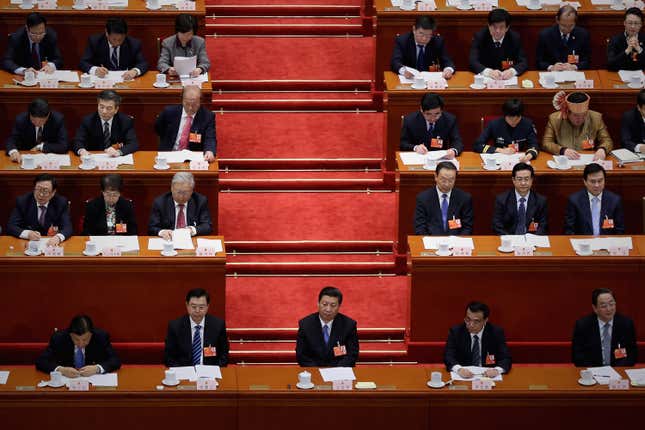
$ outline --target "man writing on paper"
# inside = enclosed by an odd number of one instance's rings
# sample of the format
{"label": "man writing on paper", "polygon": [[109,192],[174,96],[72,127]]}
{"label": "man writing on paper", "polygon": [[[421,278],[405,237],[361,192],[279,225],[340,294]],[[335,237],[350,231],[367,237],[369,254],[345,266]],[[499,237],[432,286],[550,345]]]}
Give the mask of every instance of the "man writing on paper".
{"label": "man writing on paper", "polygon": [[51,111],[48,102],[42,98],[36,98],[30,103],[27,111],[17,115],[11,132],[6,142],[6,150],[7,154],[13,162],[21,163],[22,158],[19,151],[35,151],[45,153],[56,153],[63,154],[67,152],[69,146],[67,132],[64,123],[64,118],[62,114],[55,111]]}
{"label": "man writing on paper", "polygon": [[570,159],[580,159],[579,150],[594,151],[594,160],[604,160],[613,147],[613,143],[600,113],[589,109],[590,96],[583,92],[574,92],[567,95],[563,90],[554,95],[553,104],[557,111],[549,115],[542,143],[543,150],[556,155],[563,155]]}
{"label": "man writing on paper", "polygon": [[416,199],[415,220],[415,235],[472,235],[473,217],[472,198],[470,194],[454,187],[457,176],[457,169],[453,163],[444,161],[438,164],[435,171],[435,177],[436,187],[428,189],[418,194]]}
{"label": "man writing on paper", "polygon": [[599,288],[592,291],[592,305],[593,313],[576,321],[572,341],[572,360],[575,366],[597,367],[602,366],[634,366],[637,362],[637,356],[638,350],[636,342],[636,335],[633,321],[629,318],[616,312],[616,303],[615,296],[612,290],[605,288]]}
{"label": "man writing on paper", "polygon": [[590,39],[588,31],[576,25],[578,15],[576,9],[570,5],[564,5],[558,11],[556,17],[556,25],[541,30],[538,37],[537,54],[537,69],[551,71],[572,71],[590,69],[591,52]]}
{"label": "man writing on paper", "polygon": [[470,51],[469,61],[471,72],[497,80],[506,80],[524,73],[528,67],[527,60],[522,48],[519,34],[510,30],[511,15],[504,9],[493,9],[488,15],[488,26],[475,33]]}
{"label": "man writing on paper", "polygon": [[488,322],[490,311],[486,304],[478,302],[471,302],[466,307],[466,314],[463,323],[452,327],[449,332],[444,353],[444,362],[448,371],[457,372],[462,378],[470,378],[475,375],[464,366],[486,367],[484,375],[491,378],[510,371],[512,365],[511,356],[507,347],[503,329]]}
{"label": "man writing on paper", "polygon": [[405,151],[414,151],[423,155],[429,151],[448,150],[445,159],[453,159],[463,151],[463,144],[459,131],[456,118],[453,114],[443,111],[444,102],[442,97],[434,93],[427,93],[422,96],[419,111],[406,115],[403,121],[400,140],[400,150]]}
{"label": "man writing on paper", "polygon": [[56,194],[57,182],[55,177],[49,174],[39,174],[34,180],[34,191],[17,197],[15,206],[8,221],[7,234],[26,240],[39,240],[43,237],[50,237],[47,244],[51,246],[57,246],[72,235],[73,231],[69,213],[69,203],[67,198]]}
{"label": "man writing on paper", "polygon": [[624,148],[636,153],[645,153],[645,90],[641,90],[637,96],[637,105],[633,109],[628,111],[623,114],[621,124],[621,143]]}
{"label": "man writing on paper", "polygon": [[121,197],[121,193],[123,182],[121,175],[117,174],[109,174],[102,177],[100,181],[101,191],[101,196],[89,201],[85,206],[85,213],[83,221],[83,230],[82,235],[88,236],[93,235],[137,235],[137,224],[132,202]]}
{"label": "man writing on paper", "polygon": [[89,151],[103,151],[112,157],[125,155],[136,152],[138,148],[138,142],[134,127],[134,120],[129,116],[119,111],[121,97],[113,90],[103,90],[98,96],[97,100],[98,104],[97,111],[84,117],[74,139],[73,150],[78,156],[90,155]]}
{"label": "man writing on paper", "polygon": [[210,62],[206,50],[204,38],[196,35],[198,25],[197,21],[192,15],[186,14],[180,14],[176,17],[175,24],[175,30],[176,34],[163,40],[161,46],[161,51],[157,67],[160,72],[165,73],[172,77],[177,77],[178,73],[173,65],[175,57],[197,57],[197,61],[196,68],[191,71],[190,76],[194,78],[208,71],[210,67]]}
{"label": "man writing on paper", "polygon": [[178,172],[173,177],[171,184],[171,191],[155,198],[150,216],[148,232],[152,236],[159,236],[168,241],[172,240],[172,230],[188,228],[192,236],[199,235],[209,235],[212,231],[212,226],[207,197],[194,191],[195,184],[193,175],[188,172]]}
{"label": "man writing on paper", "polygon": [[572,194],[568,198],[565,216],[564,235],[600,235],[623,234],[625,231],[622,201],[620,196],[605,189],[606,173],[603,167],[596,163],[592,163],[584,167],[583,175],[584,189]]}
{"label": "man writing on paper", "polygon": [[492,228],[496,235],[523,235],[527,233],[542,235],[547,235],[547,227],[548,211],[546,198],[532,190],[532,185],[534,177],[534,170],[531,165],[521,162],[512,167],[512,180],[514,188],[496,196]]}
{"label": "man writing on paper", "polygon": [[105,33],[96,34],[89,37],[88,44],[78,66],[83,72],[102,78],[106,77],[109,71],[124,71],[122,78],[127,81],[143,74],[148,70],[148,64],[142,54],[140,41],[127,35],[128,30],[127,23],[121,18],[109,18],[106,23]]}
{"label": "man writing on paper", "polygon": [[93,375],[113,372],[121,367],[121,362],[111,345],[109,334],[99,328],[95,328],[89,316],[85,315],[77,315],[71,321],[67,329],[55,332],[52,336],[46,349],[36,360],[36,368],[44,372],[59,371],[68,378]]}
{"label": "man writing on paper", "polygon": [[645,36],[640,32],[643,22],[643,13],[638,7],[632,7],[626,10],[624,18],[624,25],[625,29],[624,33],[613,36],[609,42],[607,51],[608,61],[608,69],[612,71],[625,70],[641,70],[645,69],[645,53],[643,52],[645,41]]}
{"label": "man writing on paper", "polygon": [[25,26],[17,30],[10,36],[3,60],[3,69],[11,73],[22,75],[27,71],[53,73],[58,68],[63,67],[63,60],[57,44],[57,35],[54,30],[46,26],[46,18],[38,12],[27,14]]}
{"label": "man writing on paper", "polygon": [[391,59],[391,70],[396,73],[403,75],[407,78],[412,78],[413,74],[405,68],[406,66],[415,69],[420,72],[428,71],[433,72],[442,72],[442,76],[446,79],[450,79],[453,75],[455,71],[453,62],[448,55],[444,46],[444,41],[442,37],[435,33],[437,27],[433,18],[429,16],[418,16],[412,30],[412,31],[399,36],[395,40],[395,44]]}
{"label": "man writing on paper", "polygon": [[[501,153],[510,155],[519,152],[525,152],[525,155],[519,160],[522,162],[527,162],[536,158],[539,151],[535,127],[532,120],[523,116],[523,104],[521,100],[517,99],[508,99],[502,106],[503,117],[498,118],[488,122],[484,130],[475,142],[473,148],[475,152],[484,153]],[[494,143],[491,145],[487,144],[490,140]]]}
{"label": "man writing on paper", "polygon": [[216,146],[215,123],[215,117],[212,111],[201,106],[201,88],[193,85],[182,88],[182,104],[165,107],[155,122],[155,131],[160,138],[159,151],[179,151],[183,150],[198,151],[203,151],[205,160],[209,162],[215,161]]}
{"label": "man writing on paper", "polygon": [[169,322],[165,341],[164,362],[167,367],[206,365],[226,366],[228,362],[229,344],[227,338],[225,321],[207,313],[210,302],[210,297],[208,292],[201,288],[196,288],[188,291],[185,301],[187,314],[175,320]]}
{"label": "man writing on paper", "polygon": [[318,295],[318,313],[313,313],[299,321],[296,349],[296,357],[300,366],[307,367],[320,366],[343,367],[353,367],[358,359],[359,349],[359,343],[357,333],[357,322],[339,312],[343,297],[340,290],[331,286],[325,286]]}

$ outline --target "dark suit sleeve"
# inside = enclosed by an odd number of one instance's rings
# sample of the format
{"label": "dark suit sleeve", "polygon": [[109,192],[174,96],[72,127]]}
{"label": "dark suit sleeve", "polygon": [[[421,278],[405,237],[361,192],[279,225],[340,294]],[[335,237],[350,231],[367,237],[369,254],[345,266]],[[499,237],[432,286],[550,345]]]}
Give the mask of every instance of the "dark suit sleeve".
{"label": "dark suit sleeve", "polygon": [[13,149],[18,150],[18,144],[22,141],[24,132],[23,128],[24,122],[22,118],[22,115],[18,115],[15,120],[13,124],[12,129],[7,139],[5,148],[7,156]]}
{"label": "dark suit sleeve", "polygon": [[572,360],[575,366],[579,367],[584,366],[591,366],[589,359],[585,358],[585,339],[584,330],[582,326],[582,320],[578,320],[575,324],[572,339]]}
{"label": "dark suit sleeve", "polygon": [[216,145],[215,122],[215,116],[212,111],[207,110],[207,118],[208,118],[204,132],[204,142],[203,146],[205,151],[210,151],[214,154],[216,154]]}
{"label": "dark suit sleeve", "polygon": [[591,67],[590,61],[591,57],[591,49],[590,36],[588,31],[584,30],[585,31],[580,31],[578,37],[581,39],[579,48],[580,52],[575,52],[579,57],[578,70],[585,70]]}
{"label": "dark suit sleeve", "polygon": [[2,64],[3,69],[10,73],[14,73],[14,71],[20,67],[14,60],[16,53],[17,48],[18,41],[17,43],[16,33],[9,35],[7,47],[4,54]]}
{"label": "dark suit sleeve", "polygon": [[469,56],[469,64],[470,68],[473,73],[478,74],[482,72],[486,67],[481,63],[480,56],[480,51],[482,39],[483,32],[479,31],[480,32],[475,33],[471,44]]}
{"label": "dark suit sleeve", "polygon": [[404,45],[405,40],[408,40],[404,36],[400,36],[395,38],[394,46],[391,58],[391,62],[390,64],[392,72],[398,74],[400,68],[404,66],[403,62],[405,46]]}
{"label": "dark suit sleeve", "polygon": [[60,344],[61,333],[54,333],[51,337],[49,342],[46,348],[36,360],[35,365],[37,370],[48,373],[54,370],[59,364],[57,359],[55,350],[56,348],[55,344]]}
{"label": "dark suit sleeve", "polygon": [[[511,355],[506,342],[505,335],[503,329],[499,327],[495,327],[493,332],[494,336],[493,337],[496,344],[497,354],[495,358],[496,363],[495,366],[501,367],[506,374],[510,371],[512,366],[512,362]],[[486,351],[483,351],[482,354],[486,354]]]}
{"label": "dark suit sleeve", "polygon": [[135,214],[134,207],[132,202],[127,202],[123,206],[124,212],[123,216],[124,220],[127,225],[127,235],[138,235],[138,227]]}
{"label": "dark suit sleeve", "polygon": [[154,200],[150,216],[148,227],[148,234],[151,236],[157,236],[160,231],[165,228],[161,224],[162,215],[161,213],[163,209],[162,206],[164,200],[160,197]]}
{"label": "dark suit sleeve", "polygon": [[[621,121],[621,145],[625,148],[635,153],[636,145],[641,143],[641,141],[635,141],[643,139],[639,136],[635,136],[632,134],[632,130],[634,119],[633,110],[623,113]],[[8,143],[7,148],[8,150]]]}
{"label": "dark suit sleeve", "polygon": [[412,124],[411,118],[406,116],[403,121],[401,130],[400,143],[400,151],[413,151],[416,145],[415,140],[413,134],[411,130]]}
{"label": "dark suit sleeve", "polygon": [[540,196],[537,200],[537,207],[534,216],[534,221],[538,223],[538,228],[536,234],[541,235],[548,235],[548,203],[546,198]]}
{"label": "dark suit sleeve", "polygon": [[99,334],[98,332],[93,334],[93,341],[96,342],[96,346],[100,353],[105,358],[98,363],[103,369],[107,373],[117,370],[121,367],[121,362],[118,356],[114,350],[110,341],[109,335],[105,332]]}
{"label": "dark suit sleeve", "polygon": [[70,216],[69,206],[69,202],[66,198],[62,198],[61,201],[62,207],[58,208],[61,212],[59,218],[60,221],[59,232],[65,236],[65,239],[69,239],[73,234],[73,229]]}
{"label": "dark suit sleeve", "polygon": [[437,36],[436,38],[437,42],[437,46],[438,54],[440,58],[440,62],[443,68],[450,67],[456,70],[454,63],[448,54],[445,45],[445,40],[442,38]]}
{"label": "dark suit sleeve", "polygon": [[337,366],[342,367],[354,367],[358,358],[359,352],[359,343],[357,333],[357,326],[356,322],[352,320],[345,340],[346,354],[338,361]]}
{"label": "dark suit sleeve", "polygon": [[622,200],[618,195],[614,212],[614,234],[624,234],[625,231],[624,214],[622,203]]}
{"label": "dark suit sleeve", "polygon": [[303,321],[300,321],[297,335],[296,350],[296,356],[298,364],[303,367],[314,367],[318,365],[314,358],[310,354],[310,350],[309,352],[307,337],[305,328],[303,326]]}
{"label": "dark suit sleeve", "polygon": [[450,138],[451,146],[447,149],[453,149],[457,151],[457,156],[463,152],[464,146],[459,132],[458,125],[456,117],[452,119],[450,127]]}
{"label": "dark suit sleeve", "polygon": [[8,220],[7,230],[7,234],[15,237],[19,237],[27,223],[25,219],[26,203],[22,201],[21,197],[17,197],[15,205]]}
{"label": "dark suit sleeve", "polygon": [[[492,121],[489,121],[485,128],[479,136],[474,143],[473,147],[473,151],[479,153],[483,153],[488,141],[494,138],[492,130]],[[495,145],[489,145],[485,152],[488,153],[495,153]]]}
{"label": "dark suit sleeve", "polygon": [[142,43],[137,39],[131,39],[132,43],[131,45],[133,52],[134,57],[135,55],[134,62],[134,66],[132,67],[139,69],[141,75],[145,74],[148,70],[149,66],[143,55],[142,50]]}
{"label": "dark suit sleeve", "polygon": [[523,49],[522,45],[521,40],[518,34],[514,33],[512,34],[513,40],[516,45],[517,55],[517,60],[513,67],[516,71],[518,76],[524,73],[528,68],[528,61]]}
{"label": "dark suit sleeve", "polygon": [[471,195],[466,193],[465,200],[462,207],[461,216],[461,226],[462,224],[461,233],[463,235],[471,235],[473,226],[473,214],[472,199]]}
{"label": "dark suit sleeve", "polygon": [[548,33],[545,31],[541,31],[538,37],[538,41],[536,51],[536,65],[538,70],[547,70],[550,65],[551,65],[546,56],[548,40],[547,39]]}
{"label": "dark suit sleeve", "polygon": [[492,223],[492,229],[496,235],[505,235],[510,234],[504,227],[504,218],[506,211],[506,207],[504,199],[505,194],[495,196],[494,211]]}
{"label": "dark suit sleeve", "polygon": [[83,118],[75,136],[72,147],[72,150],[77,156],[80,149],[86,149],[88,141],[91,137],[90,129],[91,117],[87,117]]}
{"label": "dark suit sleeve", "polygon": [[122,154],[125,155],[136,152],[138,149],[138,142],[134,126],[134,120],[130,117],[126,115],[122,115],[123,136],[124,140],[123,142],[123,146],[121,149]]}
{"label": "dark suit sleeve", "polygon": [[196,235],[209,235],[212,231],[212,222],[210,212],[208,206],[208,200],[205,196],[201,196],[197,199],[198,203],[197,212],[197,216]]}
{"label": "dark suit sleeve", "polygon": [[576,235],[576,226],[578,222],[577,217],[577,208],[573,200],[572,196],[568,196],[567,205],[565,213],[564,228],[564,235]]}
{"label": "dark suit sleeve", "polygon": [[181,358],[181,350],[179,340],[178,331],[178,327],[175,327],[174,321],[170,321],[168,325],[167,333],[165,341],[164,356],[164,362],[167,367],[176,367],[182,365]]}
{"label": "dark suit sleeve", "polygon": [[454,328],[450,328],[444,351],[444,362],[446,366],[446,370],[450,372],[455,365],[459,364],[458,359],[457,360],[458,354],[457,335]]}
{"label": "dark suit sleeve", "polygon": [[431,233],[428,228],[428,220],[429,216],[428,211],[428,204],[421,195],[417,196],[416,203],[414,223],[415,227],[415,235],[430,235]]}
{"label": "dark suit sleeve", "polygon": [[217,342],[217,351],[219,366],[225,367],[228,363],[229,351],[229,343],[227,338],[226,329],[226,325],[224,321],[222,321],[222,325]]}
{"label": "dark suit sleeve", "polygon": [[43,152],[48,153],[52,153],[63,154],[68,152],[69,148],[68,135],[64,123],[64,119],[63,115],[53,111],[50,118],[48,121],[47,127],[54,127],[56,130],[56,141],[45,140],[43,147]]}
{"label": "dark suit sleeve", "polygon": [[82,236],[98,235],[100,230],[99,229],[99,222],[102,218],[98,212],[98,208],[96,204],[94,204],[94,200],[85,203],[85,211],[83,219],[83,229],[81,233]]}
{"label": "dark suit sleeve", "polygon": [[88,73],[89,71],[96,64],[93,64],[94,54],[95,49],[98,42],[94,36],[89,36],[86,47],[80,61],[79,65],[79,69],[85,73]]}
{"label": "dark suit sleeve", "polygon": [[621,47],[620,39],[623,35],[619,35],[611,38],[607,47],[608,67],[609,71],[616,71],[620,70],[622,64],[627,61],[628,57],[625,53],[625,48]]}
{"label": "dark suit sleeve", "polygon": [[58,45],[57,34],[52,28],[47,27],[46,29],[47,45],[48,43],[47,55],[42,59],[55,64],[57,69],[61,69],[63,66],[63,61],[61,52]]}

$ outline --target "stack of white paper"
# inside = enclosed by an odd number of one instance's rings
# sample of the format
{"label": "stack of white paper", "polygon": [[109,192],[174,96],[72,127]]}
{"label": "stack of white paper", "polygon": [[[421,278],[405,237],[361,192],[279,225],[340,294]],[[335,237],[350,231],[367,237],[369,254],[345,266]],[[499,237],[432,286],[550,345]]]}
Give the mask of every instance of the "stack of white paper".
{"label": "stack of white paper", "polygon": [[[517,76],[515,76],[508,79],[502,81],[504,85],[505,86],[509,86],[518,85],[518,80]],[[492,80],[493,82],[493,79],[489,77],[484,77],[484,82],[487,86]]]}
{"label": "stack of white paper", "polygon": [[61,166],[71,166],[71,160],[69,154],[58,154],[48,153],[46,154],[42,153],[37,154],[33,154],[36,165],[40,165],[41,163],[50,161],[54,161]]}
{"label": "stack of white paper", "polygon": [[619,70],[618,75],[619,73],[619,76],[623,82],[630,82],[632,76],[638,76],[641,81],[645,79],[645,76],[641,70],[629,71],[631,70]]}
{"label": "stack of white paper", "polygon": [[221,370],[219,366],[207,365],[196,365],[195,370],[197,378],[204,377],[215,379],[222,379]]}
{"label": "stack of white paper", "polygon": [[[463,378],[456,372],[451,371],[451,379],[454,381],[471,381],[475,379],[480,379],[485,378],[484,373],[488,368],[484,367],[474,366],[462,366],[466,369],[473,373],[473,378]],[[489,378],[494,381],[502,381],[503,379],[501,373],[493,378]]]}
{"label": "stack of white paper", "polygon": [[2,385],[6,384],[10,373],[10,371],[0,371],[0,385]]}
{"label": "stack of white paper", "polygon": [[76,83],[80,82],[79,76],[76,71],[68,70],[57,70],[52,73],[38,72],[37,77],[38,82],[42,80],[54,79],[58,81]]}
{"label": "stack of white paper", "polygon": [[[172,240],[174,249],[195,249],[192,241],[190,229],[185,229],[177,229],[172,232]],[[163,243],[166,241],[162,238],[149,238],[148,245],[148,250],[163,250]]]}
{"label": "stack of white paper", "polygon": [[197,161],[205,159],[202,152],[185,150],[180,151],[161,151],[157,153],[157,156],[166,158],[168,163],[182,163],[186,161]]}
{"label": "stack of white paper", "polygon": [[496,153],[489,154],[487,153],[481,153],[480,156],[485,164],[487,159],[491,159],[495,160],[496,164],[502,164],[505,162],[513,163],[514,164],[519,163],[519,161],[525,154],[522,152],[512,154]]}
{"label": "stack of white paper", "polygon": [[118,387],[118,378],[117,373],[108,373],[106,374],[98,374],[90,376],[88,379],[91,384],[96,387]]}
{"label": "stack of white paper", "polygon": [[555,71],[551,72],[539,72],[539,78],[542,83],[545,75],[554,75],[556,83],[574,82],[586,79],[584,72],[578,71]]}
{"label": "stack of white paper", "polygon": [[193,78],[187,77],[183,77],[180,79],[182,84],[182,86],[193,85],[200,85],[205,82],[209,82],[209,74],[207,73],[202,73],[202,74],[198,76]]}
{"label": "stack of white paper", "polygon": [[580,243],[589,243],[591,247],[592,251],[604,249],[607,250],[613,247],[617,247],[626,248],[630,250],[633,249],[632,241],[632,237],[602,237],[604,238],[581,239],[577,239],[571,238],[570,242],[575,251],[579,251]]}
{"label": "stack of white paper", "polygon": [[180,367],[170,367],[169,370],[175,371],[176,376],[178,380],[182,380],[195,381],[197,380],[197,374],[194,366],[182,366]]}
{"label": "stack of white paper", "polygon": [[630,380],[633,385],[638,385],[642,386],[645,385],[645,368],[640,368],[642,369],[625,369],[625,372],[628,376]]}
{"label": "stack of white paper", "polygon": [[134,165],[133,154],[123,155],[125,156],[111,157],[110,155],[103,153],[99,154],[92,154],[92,157],[97,163],[105,160],[114,161],[117,163],[117,166],[122,164],[127,165]]}
{"label": "stack of white paper", "polygon": [[197,56],[186,57],[180,56],[175,56],[173,62],[174,67],[177,73],[180,77],[189,76],[192,71],[196,68],[197,62]]}
{"label": "stack of white paper", "polygon": [[591,370],[594,378],[599,384],[604,385],[608,385],[611,380],[618,380],[622,379],[621,375],[614,369],[610,366],[604,366],[600,367],[591,367],[586,370]]}
{"label": "stack of white paper", "polygon": [[417,153],[413,151],[408,152],[400,152],[400,156],[401,160],[404,165],[423,165],[425,162],[425,155]]}
{"label": "stack of white paper", "polygon": [[460,247],[470,248],[474,249],[474,243],[471,237],[448,236],[427,236],[423,238],[424,249],[438,249],[440,243],[448,242],[449,248]]}
{"label": "stack of white paper", "polygon": [[[593,161],[594,154],[579,154],[580,158],[576,160],[570,159],[568,160],[568,164],[571,166],[585,166],[592,163]],[[553,156],[554,161],[555,163],[555,159],[556,155]]]}
{"label": "stack of white paper", "polygon": [[619,149],[615,149],[610,152],[620,163],[626,163],[637,162],[641,161],[641,157],[635,153],[625,148],[621,148]]}
{"label": "stack of white paper", "polygon": [[548,236],[541,236],[528,233],[524,235],[504,235],[500,236],[500,240],[511,239],[511,246],[530,246],[539,247],[550,248],[550,242]]}
{"label": "stack of white paper", "polygon": [[138,236],[129,236],[110,235],[106,236],[90,236],[90,241],[97,243],[97,249],[101,251],[106,248],[120,248],[122,252],[128,252],[139,251],[140,247],[139,246]]}
{"label": "stack of white paper", "polygon": [[438,150],[434,151],[428,151],[425,155],[424,153],[424,158],[430,160],[441,160],[445,158],[447,154],[448,150]]}
{"label": "stack of white paper", "polygon": [[218,239],[213,239],[197,238],[197,247],[214,248],[216,252],[222,252],[223,248],[222,241]]}
{"label": "stack of white paper", "polygon": [[329,382],[341,380],[356,380],[352,367],[336,367],[334,368],[321,368],[319,369],[321,376],[325,382]]}

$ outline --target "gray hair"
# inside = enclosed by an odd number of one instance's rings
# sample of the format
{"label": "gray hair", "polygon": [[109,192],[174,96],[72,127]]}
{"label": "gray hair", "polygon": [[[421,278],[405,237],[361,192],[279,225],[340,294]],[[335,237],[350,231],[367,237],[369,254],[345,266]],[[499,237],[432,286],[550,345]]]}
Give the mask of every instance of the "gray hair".
{"label": "gray hair", "polygon": [[190,185],[193,189],[195,185],[195,182],[193,174],[189,172],[179,172],[174,175],[172,179],[171,184],[182,183],[186,183],[190,184]]}

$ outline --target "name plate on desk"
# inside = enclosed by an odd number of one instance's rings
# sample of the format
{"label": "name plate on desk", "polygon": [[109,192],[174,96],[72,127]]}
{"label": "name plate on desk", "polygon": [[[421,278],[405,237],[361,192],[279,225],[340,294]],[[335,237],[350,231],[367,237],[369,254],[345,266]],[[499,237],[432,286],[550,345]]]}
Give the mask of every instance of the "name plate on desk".
{"label": "name plate on desk", "polygon": [[336,381],[332,381],[332,390],[335,391],[351,391],[353,387],[352,385],[352,381],[350,380],[334,380]]}
{"label": "name plate on desk", "polygon": [[217,381],[213,379],[205,378],[198,378],[196,383],[197,391],[209,391],[216,390],[217,388]]}
{"label": "name plate on desk", "polygon": [[59,87],[59,83],[57,79],[41,79],[40,82],[40,88],[57,88]]}
{"label": "name plate on desk", "polygon": [[212,257],[216,256],[217,252],[215,248],[213,247],[197,247],[196,250],[196,256],[201,257]]}
{"label": "name plate on desk", "polygon": [[185,11],[194,11],[196,6],[194,1],[182,0],[184,1],[178,1],[176,5],[178,10]]}
{"label": "name plate on desk", "polygon": [[116,170],[118,165],[117,164],[116,160],[102,160],[97,163],[97,165],[99,170]]}
{"label": "name plate on desk", "polygon": [[69,382],[69,390],[72,391],[89,391],[89,381],[85,380],[77,379],[71,379]]}
{"label": "name plate on desk", "polygon": [[429,0],[425,0],[418,3],[417,4],[417,10],[420,11],[434,11],[438,8],[437,7],[435,3],[434,0],[430,1]]}
{"label": "name plate on desk", "polygon": [[91,0],[88,2],[88,6],[93,10],[108,10],[109,8],[109,2],[106,0]]}
{"label": "name plate on desk", "polygon": [[44,255],[50,257],[59,257],[64,256],[64,250],[62,247],[58,246],[47,246],[44,250]]}
{"label": "name plate on desk", "polygon": [[36,389],[36,387],[34,386],[17,386],[15,387],[16,391],[35,391]]}
{"label": "name plate on desk", "polygon": [[46,160],[40,163],[41,169],[44,170],[60,170],[61,166],[60,167],[60,163],[58,160],[50,159],[51,160]]}
{"label": "name plate on desk", "polygon": [[600,160],[596,162],[601,165],[605,170],[613,170],[613,161],[611,160]]}
{"label": "name plate on desk", "polygon": [[613,247],[609,247],[609,255],[614,256],[629,256],[629,249],[626,247],[615,247],[611,246]]}
{"label": "name plate on desk", "polygon": [[209,165],[208,161],[204,160],[191,160],[189,166],[191,171],[192,170],[208,170],[209,166]]}
{"label": "name plate on desk", "polygon": [[473,2],[472,4],[475,11],[491,11],[492,9],[492,4],[487,2]]}
{"label": "name plate on desk", "polygon": [[485,380],[477,379],[472,381],[472,390],[477,390],[481,391],[486,390],[492,390],[493,385],[493,381],[489,380]]}
{"label": "name plate on desk", "polygon": [[611,380],[609,383],[609,390],[629,390],[630,386],[629,385],[629,380],[627,379],[621,379],[619,380]]}
{"label": "name plate on desk", "polygon": [[515,246],[514,249],[514,256],[533,256],[534,252],[532,246]]}
{"label": "name plate on desk", "polygon": [[122,255],[122,249],[119,247],[107,247],[102,249],[102,255],[106,257],[121,257]]}
{"label": "name plate on desk", "polygon": [[575,84],[575,88],[578,89],[589,89],[594,88],[594,81],[589,79],[585,79],[585,80],[576,81]]}
{"label": "name plate on desk", "polygon": [[499,80],[490,80],[487,84],[487,89],[504,89],[504,85],[503,81]]}
{"label": "name plate on desk", "polygon": [[453,247],[453,256],[472,256],[472,254],[473,248],[467,247]]}
{"label": "name plate on desk", "polygon": [[57,8],[57,4],[55,0],[39,0],[37,1],[38,9],[43,10],[50,10],[55,9]]}
{"label": "name plate on desk", "polygon": [[528,388],[530,390],[547,390],[549,389],[548,385],[529,385]]}
{"label": "name plate on desk", "polygon": [[109,89],[113,88],[114,84],[114,81],[107,79],[97,79],[95,82],[95,88],[100,89]]}

